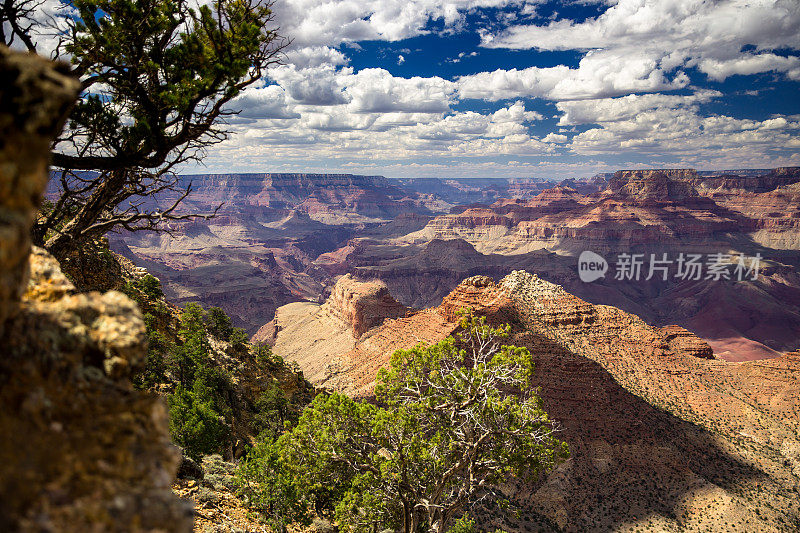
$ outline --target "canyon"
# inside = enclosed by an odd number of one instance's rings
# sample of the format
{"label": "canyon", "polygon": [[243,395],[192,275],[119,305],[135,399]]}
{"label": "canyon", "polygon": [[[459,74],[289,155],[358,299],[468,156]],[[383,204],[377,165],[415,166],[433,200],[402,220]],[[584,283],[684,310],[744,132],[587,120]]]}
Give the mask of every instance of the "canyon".
{"label": "canyon", "polygon": [[[370,176],[291,174],[203,175],[182,177],[195,189],[184,209],[203,213],[222,205],[214,219],[192,221],[172,228],[171,234],[125,234],[112,237],[112,247],[161,279],[169,298],[177,303],[197,300],[207,306],[221,306],[258,341],[267,337],[277,308],[291,302],[323,303],[339,277],[348,273],[360,280],[381,280],[400,304],[413,309],[435,306],[463,279],[477,274],[501,277],[517,269],[532,271],[587,301],[618,307],[656,325],[679,324],[705,339],[719,357],[733,361],[770,358],[800,348],[800,188],[800,168],[711,172],[682,169],[622,171],[556,183],[542,180],[393,180]],[[681,254],[700,254],[705,268],[715,254],[722,254],[726,270],[734,273],[738,259],[760,257],[758,272],[741,279],[678,277],[677,260]],[[587,249],[607,259],[610,270],[592,284],[580,281],[576,258]],[[644,261],[639,279],[618,278],[622,254],[640,254]],[[648,265],[667,254],[669,275],[647,272]]]}
{"label": "canyon", "polygon": [[314,385],[369,399],[377,370],[386,365],[393,352],[423,342],[431,345],[458,331],[461,310],[469,308],[493,324],[512,324],[510,343],[529,348],[536,364],[535,382],[545,408],[570,446],[571,459],[534,484],[509,483],[503,490],[520,512],[505,521],[482,512],[481,527],[518,531],[647,530],[670,531],[788,531],[800,518],[796,492],[800,487],[800,443],[797,439],[800,416],[800,353],[796,352],[761,361],[729,362],[716,358],[709,344],[680,326],[653,327],[636,316],[610,306],[592,304],[531,273],[516,270],[497,282],[486,276],[473,276],[459,283],[436,307],[403,313],[380,282],[356,282],[350,275],[340,279],[326,303],[289,304],[277,309],[273,353],[297,362]]}

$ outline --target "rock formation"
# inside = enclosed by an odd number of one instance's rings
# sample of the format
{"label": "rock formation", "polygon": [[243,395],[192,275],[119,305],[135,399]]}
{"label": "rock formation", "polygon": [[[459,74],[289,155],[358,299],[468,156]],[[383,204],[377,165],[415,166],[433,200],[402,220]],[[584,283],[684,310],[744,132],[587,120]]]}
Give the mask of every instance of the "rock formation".
{"label": "rock formation", "polygon": [[0,334],[2,334],[2,324],[13,310],[24,289],[28,255],[31,247],[30,230],[42,193],[46,186],[49,147],[52,139],[59,132],[78,90],[77,82],[66,75],[68,68],[41,61],[36,56],[14,53],[0,45],[0,77],[3,81],[0,91],[0,157],[2,177],[0,184]]}
{"label": "rock formation", "polygon": [[384,323],[408,314],[409,310],[394,300],[383,282],[358,282],[349,274],[339,278],[328,300],[322,305],[309,302],[299,302],[286,305],[280,308],[271,327],[263,329],[261,340],[269,341],[266,330],[275,336],[273,351],[285,359],[295,361],[302,367],[305,376],[313,382],[319,382],[335,371],[336,363],[326,357],[326,350],[335,345],[335,350],[342,353],[352,349],[365,332]]}
{"label": "rock formation", "polygon": [[169,442],[167,413],[162,399],[133,390],[128,378],[143,363],[146,352],[145,327],[136,304],[119,292],[79,294],[63,275],[55,259],[39,248],[31,255],[29,233],[46,185],[50,145],[78,92],[79,83],[65,74],[68,70],[32,55],[0,49],[0,237],[0,413],[0,530],[48,532],[125,531],[190,531],[192,523],[192,509],[172,494],[170,485],[178,465],[178,450]]}
{"label": "rock formation", "polygon": [[[511,531],[643,530],[648,531],[789,531],[800,517],[800,508],[795,491],[800,490],[800,360],[795,353],[764,361],[730,363],[715,358],[706,342],[678,326],[652,327],[637,317],[610,306],[593,305],[532,274],[518,270],[496,283],[485,275],[466,279],[437,306],[368,330],[349,347],[307,338],[318,362],[297,359],[302,367],[323,361],[332,368],[316,377],[316,383],[357,396],[369,396],[375,375],[397,348],[409,348],[420,342],[434,343],[457,331],[458,310],[470,307],[493,322],[512,323],[511,344],[530,348],[536,365],[535,383],[549,415],[561,425],[562,438],[568,442],[572,457],[547,477],[532,485],[509,485],[505,490],[519,509],[518,518],[504,523],[493,519],[490,511],[475,514],[485,520],[481,527]],[[280,355],[284,330],[297,340],[305,331],[287,322],[278,335],[274,352]],[[310,352],[295,344],[297,355]]]}
{"label": "rock formation", "polygon": [[[503,180],[385,180],[377,177],[299,174],[220,175],[195,177],[198,195],[188,204],[202,211],[227,201],[218,218],[184,225],[172,236],[129,235],[116,249],[163,280],[168,299],[179,304],[194,301],[221,307],[252,335],[273,318],[276,308],[295,301],[324,301],[339,276],[349,273],[361,280],[381,279],[401,305],[418,308],[436,306],[464,278],[479,274],[501,278],[517,268],[532,271],[588,301],[616,306],[661,326],[679,324],[706,339],[720,357],[732,360],[764,359],[800,347],[800,171],[796,167],[759,171],[696,172],[690,169],[627,170],[583,180],[568,180],[556,186],[547,181]],[[673,262],[671,278],[636,281],[616,280],[613,263],[606,277],[588,285],[577,278],[577,256],[586,249],[601,254],[612,264],[621,253],[668,254]],[[764,260],[759,279],[738,282],[676,279],[676,260],[680,253],[761,255]],[[267,338],[269,326],[255,338]],[[464,201],[466,205],[454,206],[449,201]]]}
{"label": "rock formation", "polygon": [[385,284],[381,282],[358,282],[351,275],[347,274],[338,280],[329,299],[323,307],[334,316],[342,320],[352,329],[354,337],[358,338],[369,329],[382,324],[385,319],[393,319],[406,315],[407,309],[392,298]]}

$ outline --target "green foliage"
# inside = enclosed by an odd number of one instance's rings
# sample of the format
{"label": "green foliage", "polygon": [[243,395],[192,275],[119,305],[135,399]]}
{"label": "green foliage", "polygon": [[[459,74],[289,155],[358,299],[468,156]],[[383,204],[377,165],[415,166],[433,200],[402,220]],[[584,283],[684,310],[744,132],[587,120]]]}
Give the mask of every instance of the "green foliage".
{"label": "green foliage", "polygon": [[253,348],[253,352],[257,363],[262,367],[266,367],[273,364],[273,355],[270,346],[265,344],[256,344]]}
{"label": "green foliage", "polygon": [[183,342],[176,350],[173,362],[180,385],[186,388],[190,388],[195,379],[195,373],[198,368],[206,366],[211,348],[208,341],[205,320],[205,311],[198,303],[187,303],[181,316],[181,327],[178,333]]}
{"label": "green foliage", "polygon": [[157,278],[149,274],[147,274],[135,282],[134,286],[143,292],[146,296],[152,300],[156,300],[164,297],[160,282]]}
{"label": "green foliage", "polygon": [[276,383],[272,381],[267,389],[262,392],[255,404],[256,415],[253,422],[254,428],[258,433],[260,439],[267,440],[274,440],[283,432],[285,424],[297,420],[290,408],[289,400],[286,395]]}
{"label": "green foliage", "polygon": [[474,520],[470,518],[468,514],[464,514],[463,516],[456,520],[453,524],[453,526],[448,529],[448,533],[478,533],[478,531]]}
{"label": "green foliage", "polygon": [[228,340],[232,346],[236,348],[240,348],[246,345],[249,340],[249,337],[243,328],[234,327]]}
{"label": "green foliage", "polygon": [[233,333],[234,328],[231,320],[220,307],[212,307],[208,309],[205,320],[207,327],[209,333],[221,340],[228,341]]}
{"label": "green foliage", "polygon": [[164,294],[159,279],[149,274],[145,274],[142,278],[135,280],[126,282],[122,289],[123,292],[137,303],[143,312],[156,311],[164,311],[163,300]]}
{"label": "green foliage", "polygon": [[233,412],[232,408],[233,386],[231,377],[225,370],[211,365],[209,360],[211,347],[208,341],[207,316],[202,306],[196,303],[188,303],[181,314],[181,326],[178,332],[182,344],[172,348],[170,362],[174,373],[178,379],[178,389],[170,398],[170,429],[174,441],[184,447],[192,457],[220,451],[229,433],[228,421],[232,420]]}
{"label": "green foliage", "polygon": [[231,406],[233,391],[233,386],[231,376],[223,369],[206,365],[202,365],[197,368],[192,386],[192,390],[197,396],[210,405],[218,413],[228,420],[232,419],[232,410]]}
{"label": "green foliage", "polygon": [[188,391],[180,387],[174,394],[169,396],[168,400],[170,416],[170,432],[175,443],[183,447],[189,457],[198,461],[202,455],[213,453],[219,449],[227,434],[227,427],[224,421],[213,407],[209,401],[205,400],[193,391]]}
{"label": "green foliage", "polygon": [[148,349],[147,358],[143,370],[133,376],[132,381],[135,387],[141,390],[151,389],[160,384],[169,382],[168,374],[176,349],[174,345],[157,327],[158,322],[163,319],[166,313],[166,307],[163,301],[163,292],[158,279],[148,274],[139,279],[126,282],[122,290],[127,296],[136,301],[142,311],[148,335]]}
{"label": "green foliage", "polygon": [[270,526],[279,531],[286,531],[286,526],[291,523],[306,525],[311,523],[309,508],[308,489],[304,480],[296,476],[288,461],[286,442],[265,440],[254,447],[240,465],[237,474],[237,480],[240,487],[240,493],[251,508],[264,514]]}
{"label": "green foliage", "polygon": [[[137,374],[133,376],[132,381],[135,387],[141,390],[150,390],[159,384],[167,382],[168,361],[175,349],[174,347],[162,334],[148,326],[148,350],[146,362],[143,370]],[[146,324],[150,324],[154,319],[152,315],[146,313],[145,318]]]}
{"label": "green foliage", "polygon": [[[323,514],[333,511],[342,530],[356,532],[400,527],[408,533],[422,527],[429,531],[445,532],[449,526],[468,527],[467,519],[454,523],[468,502],[488,492],[502,499],[496,488],[511,477],[536,477],[568,456],[567,445],[555,438],[552,426],[530,381],[534,370],[529,350],[500,343],[508,337],[509,327],[492,328],[483,319],[468,315],[461,320],[462,332],[433,346],[422,345],[395,353],[388,368],[379,373],[375,390],[377,404],[359,402],[340,394],[318,395],[301,416],[296,427],[276,441],[281,455],[269,468],[289,468],[280,474],[302,480],[303,496]],[[258,458],[252,458],[251,468],[257,468]]]}
{"label": "green foliage", "polygon": [[253,352],[256,360],[260,367],[266,370],[276,370],[285,368],[286,366],[285,362],[282,357],[273,354],[269,345],[265,344],[256,344]]}
{"label": "green foliage", "polygon": [[[219,16],[206,4],[197,9],[187,9],[184,2],[173,0],[72,0],[79,14],[76,23],[77,36],[66,46],[66,51],[73,55],[73,63],[84,67],[85,74],[97,76],[107,82],[112,99],[125,103],[123,109],[107,103],[95,94],[79,103],[72,115],[72,120],[97,132],[121,147],[142,150],[142,145],[151,147],[168,131],[171,116],[154,114],[148,106],[180,114],[195,108],[197,100],[219,93],[228,96],[236,96],[240,89],[239,85],[270,34],[262,28],[269,15],[269,9],[244,1],[226,1],[215,4],[230,24],[227,28],[218,22]],[[124,68],[132,69],[131,76],[120,76]],[[128,120],[121,119],[125,110],[131,115]],[[150,82],[146,87],[142,87],[142,79]],[[141,93],[143,89],[147,90],[146,100]],[[108,68],[113,65],[117,68],[109,72]]]}

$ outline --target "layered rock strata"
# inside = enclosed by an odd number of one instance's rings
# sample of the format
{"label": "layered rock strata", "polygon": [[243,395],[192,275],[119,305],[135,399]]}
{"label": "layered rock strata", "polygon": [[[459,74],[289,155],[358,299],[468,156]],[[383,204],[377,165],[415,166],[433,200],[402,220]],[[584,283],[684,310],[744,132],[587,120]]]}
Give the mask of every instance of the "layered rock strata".
{"label": "layered rock strata", "polygon": [[[367,331],[351,345],[333,345],[316,338],[305,348],[295,344],[295,353],[308,354],[313,342],[314,364],[328,369],[311,380],[354,396],[369,397],[377,370],[386,365],[393,352],[423,342],[434,343],[457,331],[459,311],[468,307],[495,323],[512,323],[511,343],[531,349],[536,366],[535,383],[548,413],[557,421],[573,457],[536,484],[506,486],[507,493],[518,506],[518,518],[500,521],[489,511],[478,514],[486,530],[501,527],[509,531],[639,531],[788,531],[800,517],[795,491],[800,490],[800,361],[796,353],[762,361],[731,363],[715,358],[707,343],[678,326],[652,327],[637,317],[610,306],[593,305],[532,274],[517,270],[497,283],[483,275],[464,280],[439,306],[386,322]],[[280,356],[283,331],[290,331],[294,339],[302,338],[304,328],[288,325],[278,333],[275,350]],[[309,358],[298,361],[303,368]]]}

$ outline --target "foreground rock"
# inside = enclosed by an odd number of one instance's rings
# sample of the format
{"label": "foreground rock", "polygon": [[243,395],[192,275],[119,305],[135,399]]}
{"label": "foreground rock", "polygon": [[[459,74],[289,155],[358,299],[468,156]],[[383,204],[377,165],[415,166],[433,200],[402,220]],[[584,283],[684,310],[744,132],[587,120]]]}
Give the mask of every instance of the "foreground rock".
{"label": "foreground rock", "polygon": [[27,271],[27,258],[31,246],[30,231],[47,179],[48,153],[52,139],[60,130],[79,88],[77,81],[65,75],[66,69],[45,61],[33,55],[16,53],[0,46],[0,171],[0,267],[0,335],[3,330],[3,322],[14,310],[24,288]]}
{"label": "foreground rock", "polygon": [[[547,411],[560,424],[573,456],[539,484],[505,486],[509,498],[520,507],[519,518],[501,523],[490,508],[477,514],[488,531],[500,526],[509,531],[789,531],[800,517],[796,490],[800,490],[800,358],[794,353],[763,361],[732,363],[715,358],[707,343],[678,326],[655,327],[617,308],[587,303],[554,284],[519,270],[497,283],[483,275],[465,280],[436,307],[383,323],[354,340],[352,347],[314,342],[315,364],[335,369],[317,377],[316,383],[357,396],[370,396],[376,371],[386,365],[393,351],[421,342],[434,343],[457,331],[458,311],[469,306],[495,323],[512,323],[512,344],[529,347],[536,363],[535,381]],[[287,323],[278,333],[274,351],[280,353],[284,330],[301,339],[302,327]],[[295,345],[296,353],[310,353]]]}
{"label": "foreground rock", "polygon": [[[29,231],[46,184],[50,143],[78,91],[78,82],[62,74],[50,63],[31,55],[14,53],[0,47],[0,199],[0,347],[0,500],[0,531],[74,532],[137,531],[190,531],[192,523],[191,508],[174,496],[169,487],[178,465],[178,451],[169,443],[167,412],[160,398],[134,391],[128,378],[144,361],[146,350],[145,327],[136,304],[119,292],[79,294],[61,272],[57,262],[41,249],[30,255]],[[29,270],[32,274],[30,283],[25,282]]]}

